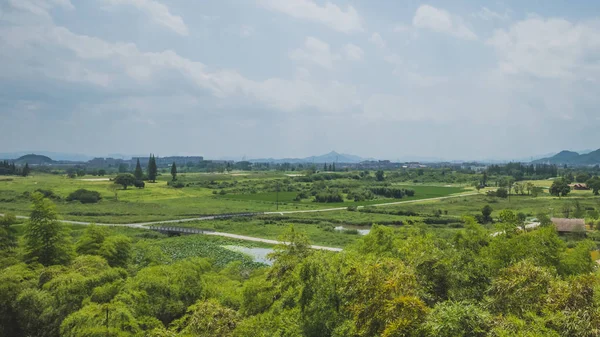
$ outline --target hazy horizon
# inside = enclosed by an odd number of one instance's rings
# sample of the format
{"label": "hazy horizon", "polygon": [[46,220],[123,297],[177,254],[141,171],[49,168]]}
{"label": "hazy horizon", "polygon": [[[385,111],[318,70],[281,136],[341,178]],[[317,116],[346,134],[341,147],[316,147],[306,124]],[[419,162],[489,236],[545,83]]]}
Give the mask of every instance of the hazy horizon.
{"label": "hazy horizon", "polygon": [[0,4],[0,142],[0,152],[42,151],[102,156],[114,153],[132,154],[201,155],[210,158],[299,158],[335,152],[391,160],[410,157],[427,157],[448,160],[520,159],[568,150],[597,149],[600,121],[598,87],[600,42],[600,1],[517,1],[491,2],[483,5],[464,0],[358,2],[337,0],[258,0],[203,2],[176,0],[12,0]]}

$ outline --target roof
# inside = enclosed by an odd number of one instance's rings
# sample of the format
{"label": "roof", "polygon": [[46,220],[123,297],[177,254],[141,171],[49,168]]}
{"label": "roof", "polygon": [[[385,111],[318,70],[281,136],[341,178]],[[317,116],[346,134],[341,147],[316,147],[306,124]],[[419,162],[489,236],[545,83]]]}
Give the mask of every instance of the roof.
{"label": "roof", "polygon": [[557,218],[552,218],[551,221],[555,226],[558,232],[570,232],[585,231],[585,219]]}

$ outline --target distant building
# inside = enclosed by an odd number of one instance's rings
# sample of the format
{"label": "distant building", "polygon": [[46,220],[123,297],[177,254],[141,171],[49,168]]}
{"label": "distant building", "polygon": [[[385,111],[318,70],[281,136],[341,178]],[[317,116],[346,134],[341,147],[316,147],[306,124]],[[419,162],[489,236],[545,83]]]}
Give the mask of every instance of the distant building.
{"label": "distant building", "polygon": [[585,184],[575,184],[571,186],[574,190],[590,190],[590,188]]}
{"label": "distant building", "polygon": [[585,224],[585,219],[557,218],[550,219],[556,228],[557,232],[562,233],[585,233],[586,229]]}

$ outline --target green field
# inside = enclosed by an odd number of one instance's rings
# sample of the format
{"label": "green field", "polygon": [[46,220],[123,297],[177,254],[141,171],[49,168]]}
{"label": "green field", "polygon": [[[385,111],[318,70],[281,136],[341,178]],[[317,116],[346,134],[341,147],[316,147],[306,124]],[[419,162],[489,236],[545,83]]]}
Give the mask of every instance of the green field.
{"label": "green field", "polygon": [[[234,183],[238,186],[247,186],[260,190],[265,188],[263,184],[275,178],[290,179],[283,174],[263,173],[238,176],[222,174],[203,174],[197,173],[184,175],[181,179],[191,186],[182,188],[174,188],[167,185],[168,177],[163,175],[156,183],[146,183],[144,190],[131,187],[126,190],[119,190],[116,197],[107,187],[113,183],[104,178],[92,177],[81,179],[70,179],[64,176],[45,174],[37,174],[27,177],[19,177],[1,178],[0,183],[0,212],[12,212],[23,216],[29,212],[29,194],[39,189],[52,191],[56,197],[54,201],[60,214],[64,219],[106,223],[126,223],[180,219],[207,215],[229,213],[276,211],[277,192],[261,192],[252,194],[230,193],[224,195],[214,194],[219,189],[196,186],[210,181],[216,184]],[[293,202],[297,192],[279,192],[279,210],[286,211],[339,207],[354,205],[369,205],[381,203],[424,199],[450,195],[464,191],[463,187],[453,187],[413,185],[402,185],[401,187],[414,189],[417,194],[413,197],[406,197],[402,199],[388,199],[380,198],[362,202],[346,201],[342,203],[318,203],[307,200],[300,202]],[[64,199],[72,192],[81,188],[96,191],[101,194],[102,200],[95,204],[82,204],[78,202],[68,202]]]}

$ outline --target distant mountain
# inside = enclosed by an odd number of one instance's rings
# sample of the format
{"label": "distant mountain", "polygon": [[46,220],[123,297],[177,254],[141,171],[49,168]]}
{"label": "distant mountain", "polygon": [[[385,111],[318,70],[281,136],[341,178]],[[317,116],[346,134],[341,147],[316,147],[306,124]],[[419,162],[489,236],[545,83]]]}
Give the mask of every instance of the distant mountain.
{"label": "distant mountain", "polygon": [[38,151],[21,151],[23,152],[0,153],[0,158],[2,159],[13,160],[22,156],[30,154],[34,154],[41,155],[52,158],[58,161],[86,161],[92,159],[92,157],[85,155],[80,154],[62,153],[58,152]]}
{"label": "distant mountain", "polygon": [[49,164],[54,162],[52,159],[46,156],[33,154],[29,154],[20,157],[14,160],[15,164],[21,165],[27,163],[32,165],[36,165]]}
{"label": "distant mountain", "polygon": [[314,164],[332,163],[336,162],[341,163],[359,163],[363,161],[370,160],[375,160],[371,158],[363,158],[355,155],[345,154],[341,154],[333,151],[324,155],[316,156],[312,156],[304,158],[285,158],[279,159],[269,158],[253,159],[249,160],[250,162],[263,163],[267,162],[270,163],[316,163]]}
{"label": "distant mountain", "polygon": [[600,164],[600,149],[583,154],[580,154],[576,152],[564,150],[553,156],[533,161],[533,163],[543,163],[560,164],[583,165],[593,165]]}

